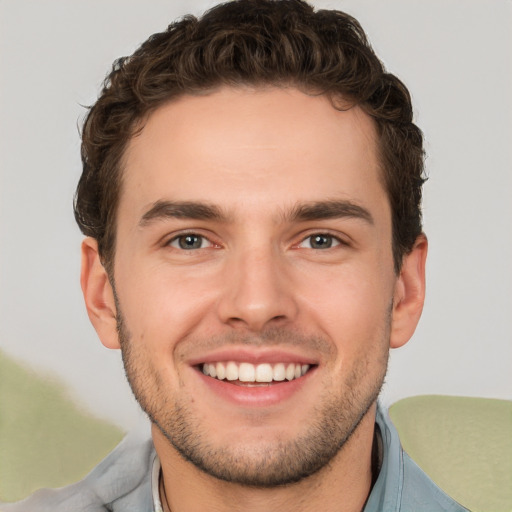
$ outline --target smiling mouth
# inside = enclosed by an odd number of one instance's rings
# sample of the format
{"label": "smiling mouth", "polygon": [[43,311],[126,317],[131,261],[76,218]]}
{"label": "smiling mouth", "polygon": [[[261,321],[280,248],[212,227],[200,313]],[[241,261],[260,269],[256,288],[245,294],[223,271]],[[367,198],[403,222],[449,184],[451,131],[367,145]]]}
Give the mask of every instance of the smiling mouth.
{"label": "smiling mouth", "polygon": [[246,385],[268,385],[274,382],[292,381],[306,375],[313,365],[297,363],[278,363],[274,364],[266,363],[254,364],[246,362],[240,362],[228,361],[226,362],[220,362],[204,363],[198,367],[205,375],[223,381],[227,381],[233,384]]}

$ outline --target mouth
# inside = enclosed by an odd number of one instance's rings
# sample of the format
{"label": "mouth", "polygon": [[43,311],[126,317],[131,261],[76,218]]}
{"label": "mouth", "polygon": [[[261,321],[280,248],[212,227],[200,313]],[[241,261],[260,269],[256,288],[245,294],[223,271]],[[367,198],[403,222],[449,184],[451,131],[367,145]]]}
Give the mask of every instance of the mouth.
{"label": "mouth", "polygon": [[286,363],[282,362],[274,363],[264,363],[254,364],[247,362],[223,361],[203,363],[198,365],[198,369],[206,376],[220,381],[224,381],[235,385],[252,387],[261,386],[268,386],[274,383],[290,382],[305,376],[315,365],[300,363]]}

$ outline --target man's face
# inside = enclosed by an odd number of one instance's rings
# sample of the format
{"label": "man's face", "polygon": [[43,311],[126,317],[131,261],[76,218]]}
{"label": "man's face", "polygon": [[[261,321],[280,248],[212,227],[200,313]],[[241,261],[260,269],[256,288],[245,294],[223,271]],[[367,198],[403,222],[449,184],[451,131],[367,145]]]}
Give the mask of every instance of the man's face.
{"label": "man's face", "polygon": [[125,155],[118,219],[114,277],[123,356],[132,389],[141,404],[172,447],[207,473],[226,480],[257,485],[273,485],[298,480],[322,467],[333,458],[376,400],[386,371],[396,278],[393,269],[390,208],[379,173],[373,122],[358,107],[339,112],[324,96],[311,97],[293,89],[223,89],[207,95],[181,98],[154,111],[139,135],[133,138]]}

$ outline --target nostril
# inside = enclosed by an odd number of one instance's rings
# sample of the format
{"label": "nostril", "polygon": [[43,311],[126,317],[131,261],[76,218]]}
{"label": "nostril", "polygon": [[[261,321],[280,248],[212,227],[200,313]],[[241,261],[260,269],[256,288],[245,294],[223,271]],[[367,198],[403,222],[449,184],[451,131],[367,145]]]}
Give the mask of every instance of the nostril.
{"label": "nostril", "polygon": [[230,319],[229,317],[228,323],[232,325],[233,326],[245,326],[246,324],[246,323],[242,318],[236,317],[231,317]]}
{"label": "nostril", "polygon": [[253,333],[260,333],[269,329],[275,328],[277,329],[283,326],[288,320],[286,315],[279,315],[268,317],[264,316],[258,317],[254,315],[246,318],[232,317],[226,322],[230,327],[237,330],[244,330]]}

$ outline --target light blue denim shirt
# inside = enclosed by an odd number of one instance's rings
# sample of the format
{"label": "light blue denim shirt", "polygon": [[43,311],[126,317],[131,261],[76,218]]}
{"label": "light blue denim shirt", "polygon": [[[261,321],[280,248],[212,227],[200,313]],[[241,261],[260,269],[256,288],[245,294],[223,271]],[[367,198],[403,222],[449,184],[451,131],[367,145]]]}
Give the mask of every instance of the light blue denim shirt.
{"label": "light blue denim shirt", "polygon": [[380,429],[383,443],[383,453],[382,466],[378,477],[368,499],[363,512],[467,512],[467,510],[447,495],[424,473],[402,448],[397,432],[387,413],[379,407],[377,411],[376,422]]}
{"label": "light blue denim shirt", "polygon": [[[1,504],[0,512],[155,512],[154,493],[157,497],[157,478],[155,478],[155,468],[159,468],[155,450],[147,428],[129,434],[110,455],[109,455],[80,482],[61,489],[38,491],[24,501],[13,504]],[[379,407],[377,413],[376,422],[379,427],[383,443],[383,456],[380,472],[363,512],[468,512],[449,497],[422,471],[402,449],[397,432],[386,413]]]}

